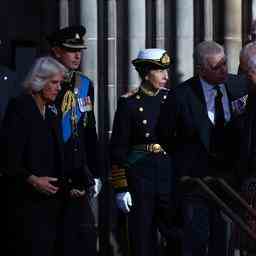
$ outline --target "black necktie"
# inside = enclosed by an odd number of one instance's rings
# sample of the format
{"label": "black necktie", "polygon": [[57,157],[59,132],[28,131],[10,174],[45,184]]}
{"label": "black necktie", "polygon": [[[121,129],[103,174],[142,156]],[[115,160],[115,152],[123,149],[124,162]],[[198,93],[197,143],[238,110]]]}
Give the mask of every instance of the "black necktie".
{"label": "black necktie", "polygon": [[214,118],[215,123],[215,127],[218,128],[224,128],[225,120],[224,114],[224,110],[222,102],[222,99],[223,95],[219,86],[218,85],[213,88],[217,91],[215,98],[215,120]]}
{"label": "black necktie", "polygon": [[225,146],[225,131],[224,127],[225,121],[223,104],[222,103],[222,99],[223,95],[219,86],[218,85],[213,88],[216,90],[215,103],[215,111],[214,122],[215,122],[211,135],[211,153],[213,154],[214,158],[213,164],[214,168],[215,168],[219,169],[223,160],[223,153]]}

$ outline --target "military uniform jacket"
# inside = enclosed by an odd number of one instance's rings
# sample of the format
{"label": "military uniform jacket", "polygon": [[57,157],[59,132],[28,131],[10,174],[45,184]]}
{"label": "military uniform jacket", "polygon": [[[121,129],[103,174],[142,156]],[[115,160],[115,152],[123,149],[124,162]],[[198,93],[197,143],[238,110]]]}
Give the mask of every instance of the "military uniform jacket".
{"label": "military uniform jacket", "polygon": [[134,146],[145,144],[157,143],[157,140],[155,132],[155,128],[160,109],[160,105],[167,97],[168,89],[162,88],[154,95],[150,92],[140,87],[137,91],[121,96],[118,102],[114,120],[110,146],[111,150],[112,180],[113,187],[118,191],[127,189],[127,184],[125,170],[128,155],[133,151]]}
{"label": "military uniform jacket", "polygon": [[[64,143],[64,171],[66,176],[73,178],[74,183],[80,183],[83,185],[88,186],[92,180],[92,176],[96,177],[100,177],[101,175],[99,171],[99,150],[98,139],[96,131],[96,126],[93,108],[94,94],[94,89],[91,81],[85,76],[78,72],[75,72],[71,82],[64,82],[62,89],[56,101],[59,109],[62,113],[62,119],[66,108],[70,108],[69,104],[72,104],[69,96],[74,97],[74,90],[76,83],[80,84],[82,80],[87,81],[88,85],[87,99],[89,99],[88,106],[81,102],[79,106],[78,100],[73,98],[74,99],[73,103],[74,103],[80,116],[77,120],[76,128],[72,125],[73,120],[71,116],[68,121],[71,125],[71,133],[68,139]],[[86,110],[80,111],[82,107],[87,109]]]}

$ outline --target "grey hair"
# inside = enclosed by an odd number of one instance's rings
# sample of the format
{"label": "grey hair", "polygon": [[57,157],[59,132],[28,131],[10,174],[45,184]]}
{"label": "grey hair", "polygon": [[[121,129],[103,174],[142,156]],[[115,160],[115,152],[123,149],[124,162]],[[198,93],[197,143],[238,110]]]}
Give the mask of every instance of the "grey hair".
{"label": "grey hair", "polygon": [[55,75],[66,72],[67,70],[64,66],[55,59],[53,57],[47,56],[45,57],[41,57],[37,59],[36,60],[32,66],[25,79],[23,83],[23,87],[27,90],[31,90],[35,92],[41,91],[44,87],[50,78]]}
{"label": "grey hair", "polygon": [[241,49],[240,54],[240,59],[244,59],[245,61],[249,59],[250,55],[255,54],[256,54],[256,42],[251,42],[247,44]]}
{"label": "grey hair", "polygon": [[249,57],[248,60],[248,65],[247,63],[248,67],[248,70],[255,69],[256,69],[256,56],[254,55],[253,55]]}
{"label": "grey hair", "polygon": [[194,60],[196,65],[202,66],[207,65],[207,58],[211,55],[215,55],[219,54],[224,53],[224,48],[219,44],[214,41],[203,41],[196,46],[194,54]]}

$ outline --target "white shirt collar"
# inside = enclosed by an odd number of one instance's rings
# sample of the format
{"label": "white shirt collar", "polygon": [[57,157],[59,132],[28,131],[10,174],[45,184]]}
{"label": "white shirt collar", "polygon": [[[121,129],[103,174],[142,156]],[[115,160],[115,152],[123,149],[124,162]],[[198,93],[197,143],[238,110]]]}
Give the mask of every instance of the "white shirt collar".
{"label": "white shirt collar", "polygon": [[[213,90],[215,85],[213,85],[209,83],[200,77],[200,81],[202,85],[203,89],[204,90],[209,91]],[[225,86],[224,88],[225,85],[223,83],[218,85],[221,89],[221,91],[224,90]]]}

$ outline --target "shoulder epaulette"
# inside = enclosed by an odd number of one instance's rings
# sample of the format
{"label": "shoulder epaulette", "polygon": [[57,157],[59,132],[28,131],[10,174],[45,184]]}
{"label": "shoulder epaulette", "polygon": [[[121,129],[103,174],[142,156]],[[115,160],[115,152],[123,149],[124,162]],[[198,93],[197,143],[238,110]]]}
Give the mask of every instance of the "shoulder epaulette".
{"label": "shoulder epaulette", "polygon": [[136,88],[136,89],[129,91],[126,93],[120,96],[123,98],[128,98],[134,95],[138,92],[139,88]]}

